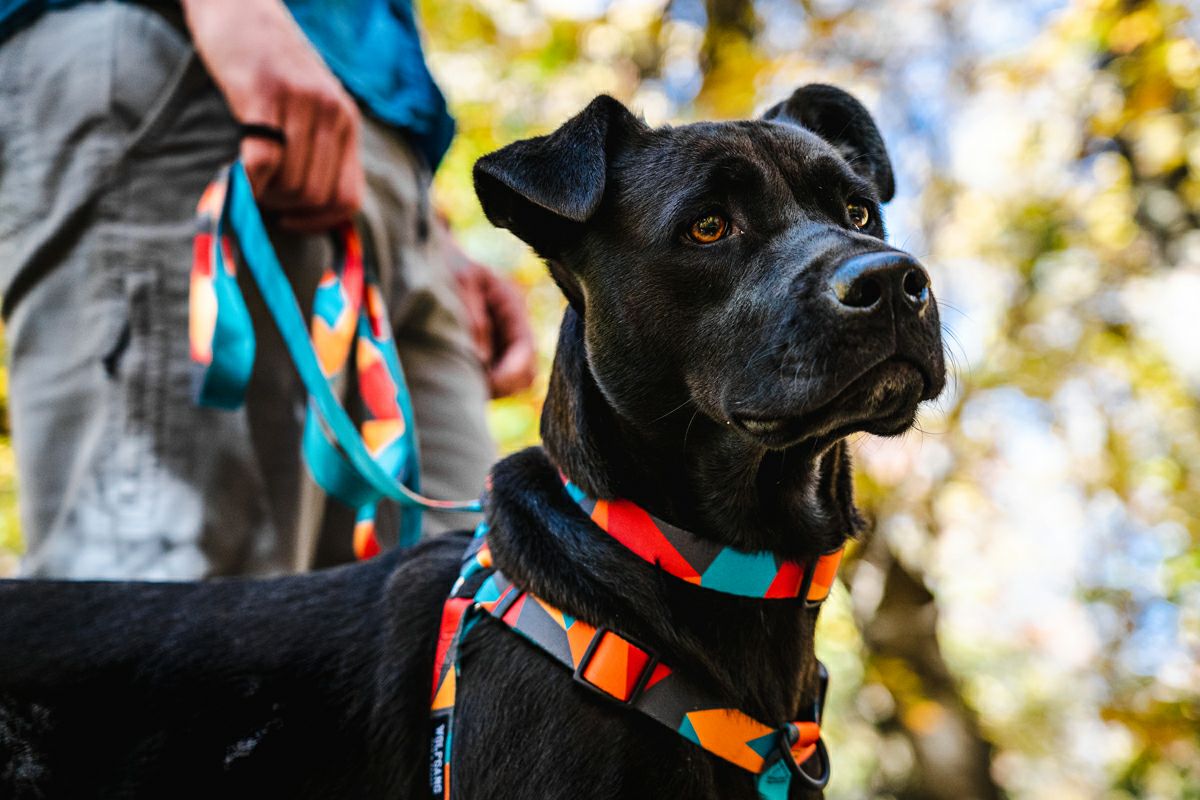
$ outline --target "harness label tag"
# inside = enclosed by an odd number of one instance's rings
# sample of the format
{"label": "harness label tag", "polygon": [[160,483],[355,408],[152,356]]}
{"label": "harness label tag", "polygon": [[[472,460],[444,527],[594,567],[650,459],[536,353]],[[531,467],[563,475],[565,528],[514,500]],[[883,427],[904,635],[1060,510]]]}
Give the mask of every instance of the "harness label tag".
{"label": "harness label tag", "polygon": [[448,715],[444,715],[434,719],[431,732],[429,775],[429,783],[432,797],[439,800],[445,796],[444,772],[446,751],[446,742],[448,723]]}

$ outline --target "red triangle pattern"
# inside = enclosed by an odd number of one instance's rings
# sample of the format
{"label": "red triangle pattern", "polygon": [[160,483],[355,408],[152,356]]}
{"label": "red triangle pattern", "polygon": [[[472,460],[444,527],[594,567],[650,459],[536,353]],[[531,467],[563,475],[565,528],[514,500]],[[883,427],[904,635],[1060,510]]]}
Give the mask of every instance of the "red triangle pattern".
{"label": "red triangle pattern", "polygon": [[804,577],[804,566],[801,562],[789,561],[783,561],[774,579],[764,595],[765,598],[793,598],[798,596]]}
{"label": "red triangle pattern", "polygon": [[653,521],[649,514],[632,502],[625,500],[599,500],[592,517],[597,523],[622,544],[643,559],[658,566],[676,577],[693,580],[699,580],[699,573],[672,545]]}

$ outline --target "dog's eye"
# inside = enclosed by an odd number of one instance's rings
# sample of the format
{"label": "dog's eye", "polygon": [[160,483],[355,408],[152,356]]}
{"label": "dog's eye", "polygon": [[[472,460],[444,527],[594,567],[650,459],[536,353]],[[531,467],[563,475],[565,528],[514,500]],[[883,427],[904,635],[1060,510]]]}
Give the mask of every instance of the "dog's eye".
{"label": "dog's eye", "polygon": [[870,214],[867,206],[860,203],[851,202],[846,205],[847,214],[852,225],[856,228],[860,229],[865,228],[870,221]]}
{"label": "dog's eye", "polygon": [[693,222],[688,233],[690,239],[700,244],[711,244],[723,238],[729,230],[730,226],[727,220],[718,214],[709,213]]}

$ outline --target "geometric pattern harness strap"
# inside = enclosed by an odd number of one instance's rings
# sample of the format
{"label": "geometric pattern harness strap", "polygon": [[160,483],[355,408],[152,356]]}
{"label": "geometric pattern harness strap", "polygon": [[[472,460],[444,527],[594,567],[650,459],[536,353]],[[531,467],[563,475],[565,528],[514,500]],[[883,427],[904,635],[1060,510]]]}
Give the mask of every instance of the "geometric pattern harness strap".
{"label": "geometric pattern harness strap", "polygon": [[[479,527],[459,579],[445,607],[435,664],[432,706],[434,720],[431,774],[432,797],[449,798],[451,730],[458,674],[457,651],[470,628],[485,614],[500,621],[569,669],[577,683],[606,699],[645,714],[712,754],[758,776],[759,797],[769,800],[785,799],[792,779],[816,789],[826,785],[829,773],[828,757],[820,737],[820,718],[827,676],[821,665],[821,693],[808,718],[779,725],[770,725],[723,704],[662,661],[648,648],[618,632],[572,617],[512,583],[492,565],[484,524]],[[476,582],[479,587],[465,597],[462,590]]]}
{"label": "geometric pattern harness strap", "polygon": [[698,587],[728,594],[767,599],[788,599],[804,597],[810,605],[819,604],[826,599],[834,581],[844,547],[820,556],[815,563],[784,559],[769,551],[747,552],[706,540],[656,517],[626,499],[600,500],[589,497],[580,487],[562,475],[566,491],[594,524],[636,555],[675,577]]}

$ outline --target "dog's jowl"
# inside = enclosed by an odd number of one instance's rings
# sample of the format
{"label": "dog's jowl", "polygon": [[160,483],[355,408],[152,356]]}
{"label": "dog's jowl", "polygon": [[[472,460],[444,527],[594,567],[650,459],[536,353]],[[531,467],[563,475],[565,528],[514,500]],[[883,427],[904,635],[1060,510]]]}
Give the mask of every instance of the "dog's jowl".
{"label": "dog's jowl", "polygon": [[[172,585],[39,582],[0,583],[0,798],[251,796],[344,798],[795,798],[819,796],[826,760],[817,725],[821,676],[812,645],[817,609],[836,563],[827,561],[862,524],[853,504],[847,435],[897,435],[912,426],[918,406],[942,391],[944,372],[938,314],[929,275],[917,260],[885,243],[881,205],[894,195],[892,170],[880,135],[865,108],[839,89],[807,85],[757,120],[650,128],[613,99],[601,96],[552,134],[512,144],[478,161],[475,188],[489,220],[514,232],[541,256],[568,300],[541,426],[544,444],[497,463],[487,499],[486,538],[457,533],[358,565],[300,577]],[[431,706],[454,711],[431,722]],[[431,759],[432,730],[442,738]]]}

